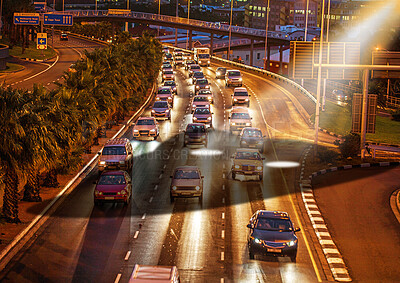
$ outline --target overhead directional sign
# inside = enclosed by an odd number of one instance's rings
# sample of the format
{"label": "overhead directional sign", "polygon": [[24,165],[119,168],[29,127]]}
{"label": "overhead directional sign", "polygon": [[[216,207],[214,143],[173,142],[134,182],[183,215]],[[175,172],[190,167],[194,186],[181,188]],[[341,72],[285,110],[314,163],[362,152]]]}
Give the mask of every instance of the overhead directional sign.
{"label": "overhead directional sign", "polygon": [[38,33],[37,36],[37,49],[47,49],[47,33]]}
{"label": "overhead directional sign", "polygon": [[53,25],[68,26],[72,26],[73,24],[73,17],[72,15],[62,14],[53,14],[47,13],[45,14],[44,15],[44,25]]}
{"label": "overhead directional sign", "polygon": [[34,6],[36,11],[41,12],[45,12],[46,8],[46,2],[34,2]]}
{"label": "overhead directional sign", "polygon": [[39,25],[39,14],[37,13],[14,13],[14,24],[18,25]]}

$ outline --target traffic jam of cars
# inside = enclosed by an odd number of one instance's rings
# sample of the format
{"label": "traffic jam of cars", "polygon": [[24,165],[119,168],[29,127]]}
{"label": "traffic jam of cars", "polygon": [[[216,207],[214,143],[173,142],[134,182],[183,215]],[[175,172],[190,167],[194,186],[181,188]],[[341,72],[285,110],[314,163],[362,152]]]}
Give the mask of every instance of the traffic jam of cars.
{"label": "traffic jam of cars", "polygon": [[[183,128],[183,148],[208,148],[210,133],[213,127],[213,105],[216,98],[208,77],[203,73],[202,68],[193,58],[185,58],[182,51],[175,49],[171,54],[168,49],[164,47],[164,59],[160,71],[161,83],[156,90],[153,102],[150,107],[150,117],[140,116],[133,125],[132,138],[137,141],[156,141],[160,135],[160,122],[167,120],[171,121],[174,101],[178,94],[176,79],[176,68],[182,68],[187,74],[186,82],[194,88],[190,98],[189,114],[191,118]],[[266,137],[260,129],[253,126],[250,108],[250,95],[243,83],[241,71],[218,66],[215,72],[215,80],[221,82],[232,91],[231,100],[232,107],[228,116],[229,133],[235,135],[239,141],[238,146],[230,157],[231,161],[230,173],[233,181],[251,181],[262,182],[264,173],[264,150]],[[126,138],[117,138],[109,141],[99,153],[98,167],[101,175],[95,183],[94,196],[94,205],[101,205],[106,202],[120,202],[128,205],[132,197],[132,181],[129,173],[132,169],[134,157],[134,153],[130,140]],[[277,256],[289,256],[294,263],[296,259],[298,241],[295,233],[301,229],[295,228],[286,212],[258,210],[251,218],[247,227],[249,229],[247,245],[250,259],[254,259],[255,254],[261,254]],[[203,197],[203,191],[207,190],[206,183],[199,167],[192,166],[177,166],[171,173],[169,191],[171,204],[178,198],[198,198],[201,204]]]}

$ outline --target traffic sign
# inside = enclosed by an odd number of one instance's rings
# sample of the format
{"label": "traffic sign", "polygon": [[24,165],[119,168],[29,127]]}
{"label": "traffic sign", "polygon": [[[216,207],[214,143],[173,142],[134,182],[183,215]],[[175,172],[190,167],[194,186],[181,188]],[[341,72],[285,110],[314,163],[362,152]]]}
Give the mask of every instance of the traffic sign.
{"label": "traffic sign", "polygon": [[37,13],[14,13],[14,24],[18,25],[39,25],[39,14]]}
{"label": "traffic sign", "polygon": [[73,17],[72,15],[64,14],[54,14],[46,13],[48,14],[44,14],[44,25],[53,25],[68,26],[72,26],[73,22]]}
{"label": "traffic sign", "polygon": [[47,49],[47,33],[38,33],[37,36],[37,49]]}
{"label": "traffic sign", "polygon": [[[363,95],[358,93],[354,93],[352,103],[352,128],[351,132],[356,133],[361,133],[362,123],[362,105]],[[367,133],[375,133],[376,116],[377,110],[377,94],[368,94],[367,113]]]}
{"label": "traffic sign", "polygon": [[34,6],[36,11],[41,12],[45,12],[46,8],[46,2],[34,2]]}

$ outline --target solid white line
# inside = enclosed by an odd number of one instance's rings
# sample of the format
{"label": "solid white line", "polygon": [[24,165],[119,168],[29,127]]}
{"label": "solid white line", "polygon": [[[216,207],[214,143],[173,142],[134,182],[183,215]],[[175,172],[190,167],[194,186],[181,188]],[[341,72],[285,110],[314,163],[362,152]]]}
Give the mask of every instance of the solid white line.
{"label": "solid white line", "polygon": [[140,231],[136,231],[134,235],[134,239],[138,238],[139,232]]}
{"label": "solid white line", "polygon": [[33,78],[47,71],[51,68],[58,62],[59,58],[58,54],[56,60],[54,63],[44,70],[30,77],[24,79],[23,81],[25,81]]}
{"label": "solid white line", "polygon": [[221,234],[221,238],[224,239],[225,237],[225,230],[222,230]]}
{"label": "solid white line", "polygon": [[221,252],[221,261],[224,261],[224,252]]}
{"label": "solid white line", "polygon": [[225,213],[223,211],[222,215],[222,219],[225,219]]}
{"label": "solid white line", "polygon": [[131,251],[128,251],[124,259],[126,262],[129,258],[131,253]]}
{"label": "solid white line", "polygon": [[220,281],[220,283],[224,283],[224,278],[221,278]]}
{"label": "solid white line", "polygon": [[119,282],[122,275],[123,274],[119,273],[118,274],[114,282],[114,283],[118,283]]}
{"label": "solid white line", "polygon": [[144,213],[141,219],[144,220],[146,217],[146,213]]}
{"label": "solid white line", "polygon": [[149,202],[150,204],[153,200],[153,195],[151,198],[150,196]]}
{"label": "solid white line", "polygon": [[155,185],[154,190],[156,191],[158,189],[158,185]]}

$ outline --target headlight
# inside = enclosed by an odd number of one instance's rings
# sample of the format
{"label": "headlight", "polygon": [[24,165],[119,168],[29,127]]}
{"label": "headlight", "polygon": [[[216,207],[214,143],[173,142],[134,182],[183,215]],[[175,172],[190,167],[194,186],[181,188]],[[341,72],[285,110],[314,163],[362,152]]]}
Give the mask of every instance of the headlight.
{"label": "headlight", "polygon": [[153,113],[155,113],[155,110],[150,111]]}
{"label": "headlight", "polygon": [[169,111],[171,110],[167,109],[166,108],[165,113],[169,113]]}
{"label": "headlight", "polygon": [[197,89],[201,88],[197,85],[196,88]]}
{"label": "headlight", "polygon": [[150,132],[155,132],[157,130],[155,129],[151,129]]}
{"label": "headlight", "polygon": [[240,169],[240,166],[239,165],[235,165],[234,168],[236,169]]}
{"label": "headlight", "polygon": [[217,75],[221,75],[221,72],[217,72]]}
{"label": "headlight", "polygon": [[208,100],[212,100],[212,96],[208,96]]}
{"label": "headlight", "polygon": [[166,78],[166,75],[163,75],[163,78]]}
{"label": "headlight", "polygon": [[230,124],[233,126],[235,126],[237,124],[233,122],[233,123]]}
{"label": "headlight", "polygon": [[246,123],[246,126],[251,126],[251,123]]}
{"label": "headlight", "polygon": [[248,99],[247,97],[245,100],[246,102],[250,100]]}
{"label": "headlight", "polygon": [[286,245],[290,247],[294,246],[296,243],[296,242],[294,239],[293,241],[287,242]]}
{"label": "headlight", "polygon": [[197,117],[193,117],[193,120],[196,121],[197,119]]}
{"label": "headlight", "polygon": [[161,100],[161,98],[157,96],[156,99],[157,101]]}
{"label": "headlight", "polygon": [[173,91],[176,91],[176,87],[175,88],[174,86]]}
{"label": "headlight", "polygon": [[234,101],[237,101],[236,97],[235,99],[234,97]]}
{"label": "headlight", "polygon": [[212,117],[208,117],[207,120],[211,121]]}
{"label": "headlight", "polygon": [[135,129],[134,130],[135,133],[139,132],[139,130]]}
{"label": "headlight", "polygon": [[261,244],[262,242],[262,241],[256,238],[254,238],[254,242],[258,244]]}
{"label": "headlight", "polygon": [[100,165],[105,165],[107,163],[104,161],[100,161]]}
{"label": "headlight", "polygon": [[264,168],[261,166],[257,166],[257,168],[256,169],[260,171]]}
{"label": "headlight", "polygon": [[237,79],[240,81],[242,81],[242,78]]}
{"label": "headlight", "polygon": [[209,108],[211,106],[207,104],[207,105],[204,106],[207,108]]}
{"label": "headlight", "polygon": [[176,186],[173,186],[172,189],[173,190],[175,191],[177,188]]}
{"label": "headlight", "polygon": [[207,63],[210,63],[210,61],[207,61]]}
{"label": "headlight", "polygon": [[120,194],[122,195],[126,195],[127,194],[126,190],[121,190]]}
{"label": "headlight", "polygon": [[125,164],[125,161],[119,161],[119,164],[123,164],[121,165]]}
{"label": "headlight", "polygon": [[97,190],[95,190],[95,195],[102,195],[102,192]]}
{"label": "headlight", "polygon": [[248,143],[247,142],[243,140],[244,141],[240,141],[244,144]]}
{"label": "headlight", "polygon": [[196,186],[195,188],[197,192],[198,191],[200,190],[200,186]]}
{"label": "headlight", "polygon": [[205,88],[210,88],[210,86],[208,85],[206,85]]}

